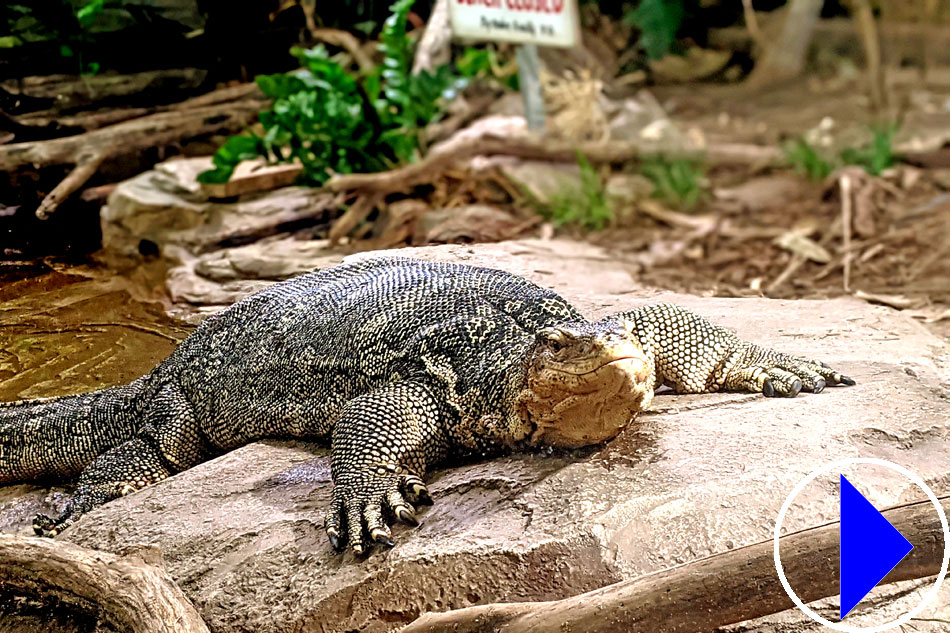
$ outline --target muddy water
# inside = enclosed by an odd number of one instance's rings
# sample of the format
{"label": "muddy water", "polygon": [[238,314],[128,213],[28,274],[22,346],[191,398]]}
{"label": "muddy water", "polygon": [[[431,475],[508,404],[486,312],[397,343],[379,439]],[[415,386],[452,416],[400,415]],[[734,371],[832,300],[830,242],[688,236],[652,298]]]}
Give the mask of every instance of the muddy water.
{"label": "muddy water", "polygon": [[7,264],[0,266],[0,401],[77,393],[128,382],[147,372],[171,353],[177,343],[191,332],[189,328],[173,321],[166,315],[163,297],[162,271],[156,266],[145,266],[118,272],[90,261],[76,263]]}

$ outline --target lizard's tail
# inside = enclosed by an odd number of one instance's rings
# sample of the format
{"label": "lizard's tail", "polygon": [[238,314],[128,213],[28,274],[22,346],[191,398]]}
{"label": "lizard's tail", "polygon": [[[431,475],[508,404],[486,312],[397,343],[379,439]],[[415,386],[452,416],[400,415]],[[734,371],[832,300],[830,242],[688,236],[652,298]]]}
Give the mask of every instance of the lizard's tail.
{"label": "lizard's tail", "polygon": [[142,389],[140,380],[130,384],[78,395],[54,398],[13,402],[0,402],[0,484],[16,482],[73,477],[82,471],[96,456],[133,436],[137,429],[136,412]]}

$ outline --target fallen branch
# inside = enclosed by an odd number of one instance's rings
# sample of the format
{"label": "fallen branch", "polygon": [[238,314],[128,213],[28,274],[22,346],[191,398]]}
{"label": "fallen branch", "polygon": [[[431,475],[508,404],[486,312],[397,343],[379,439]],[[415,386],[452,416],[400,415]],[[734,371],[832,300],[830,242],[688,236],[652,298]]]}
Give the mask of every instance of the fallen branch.
{"label": "fallen branch", "polygon": [[59,183],[41,202],[35,212],[36,216],[42,220],[48,219],[62,201],[81,187],[94,175],[107,156],[107,152],[101,152],[79,162],[66,178]]}
{"label": "fallen branch", "polygon": [[[584,631],[588,633],[611,633],[617,631],[652,631],[656,633],[697,633],[779,612],[794,606],[780,583],[774,566],[772,540],[726,552],[559,601],[484,605],[446,612],[426,614],[402,629],[399,633],[473,633],[502,630],[506,633],[556,633],[562,631]],[[838,594],[839,526],[837,522],[786,535],[780,539],[783,568],[790,584],[805,603]],[[883,516],[915,546],[911,553],[881,581],[887,583],[930,577],[940,572],[944,548],[942,526],[930,501],[901,505],[885,511]],[[950,495],[939,499],[945,511],[950,513]]]}
{"label": "fallen branch", "polygon": [[21,116],[18,120],[24,131],[35,134],[37,130],[43,130],[52,125],[58,130],[79,128],[89,131],[160,112],[183,111],[205,106],[236,101],[247,98],[263,100],[263,96],[255,83],[246,83],[215,90],[205,94],[176,103],[162,106],[109,109],[64,116],[55,111],[42,111]]}
{"label": "fallen branch", "polygon": [[372,60],[362,48],[358,39],[349,32],[337,29],[316,27],[311,14],[308,14],[307,26],[311,36],[315,39],[346,50],[351,56],[362,72],[370,72],[375,66]]}
{"label": "fallen branch", "polygon": [[39,142],[9,144],[0,146],[0,171],[8,171],[23,165],[32,165],[37,168],[57,164],[75,163],[79,157],[109,149],[113,155],[133,153],[145,148],[172,143],[185,138],[211,133],[224,129],[240,129],[254,120],[261,104],[257,101],[243,101],[231,104],[223,104],[155,114],[112,125],[83,134]]}
{"label": "fallen branch", "polygon": [[65,542],[0,533],[0,586],[5,591],[18,593],[41,599],[52,597],[62,604],[96,614],[116,630],[137,633],[208,633],[208,629],[194,607],[170,577],[158,568],[130,557],[122,557]]}
{"label": "fallen branch", "polygon": [[703,150],[691,149],[660,149],[634,142],[620,141],[581,143],[534,137],[501,138],[489,135],[465,144],[456,144],[444,150],[432,152],[421,161],[390,171],[368,174],[335,175],[325,186],[328,190],[336,192],[356,190],[386,192],[396,191],[432,181],[445,171],[458,163],[478,156],[507,155],[527,159],[574,162],[579,152],[592,163],[618,163],[650,157],[701,159],[717,164],[738,164],[742,165],[775,163],[782,160],[782,154],[778,148],[743,144],[716,144]]}
{"label": "fallen branch", "polygon": [[332,244],[337,244],[341,238],[348,234],[362,221],[367,217],[381,200],[380,194],[369,194],[360,197],[335,221],[328,234],[328,238]]}
{"label": "fallen branch", "polygon": [[149,148],[172,144],[187,138],[223,131],[238,131],[252,122],[263,104],[261,100],[244,98],[255,92],[242,86],[228,94],[238,96],[239,100],[232,102],[217,102],[226,95],[204,96],[181,104],[175,109],[133,119],[77,135],[42,141],[0,145],[0,171],[10,171],[23,165],[31,165],[36,168],[52,165],[73,163],[76,167],[42,202],[35,214],[44,220],[69,196],[93,176],[103,161]]}

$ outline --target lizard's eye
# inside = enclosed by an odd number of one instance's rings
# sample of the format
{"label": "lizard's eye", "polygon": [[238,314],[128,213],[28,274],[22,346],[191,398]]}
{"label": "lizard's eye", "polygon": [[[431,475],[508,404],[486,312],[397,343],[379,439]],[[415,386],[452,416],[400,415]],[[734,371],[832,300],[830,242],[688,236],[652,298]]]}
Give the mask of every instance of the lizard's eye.
{"label": "lizard's eye", "polygon": [[565,334],[558,330],[546,331],[545,341],[547,345],[551,350],[556,352],[562,350],[567,345],[567,338]]}

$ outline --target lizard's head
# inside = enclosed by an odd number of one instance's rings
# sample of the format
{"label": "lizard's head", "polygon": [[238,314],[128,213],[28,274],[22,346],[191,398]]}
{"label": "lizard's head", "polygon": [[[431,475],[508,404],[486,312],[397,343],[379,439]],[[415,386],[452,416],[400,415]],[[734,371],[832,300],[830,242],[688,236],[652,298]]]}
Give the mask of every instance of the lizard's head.
{"label": "lizard's head", "polygon": [[601,322],[544,328],[538,332],[528,356],[525,383],[520,400],[522,414],[534,427],[530,442],[562,447],[577,447],[599,443],[615,437],[652,400],[653,389],[650,383],[651,366],[637,340],[622,323]]}

